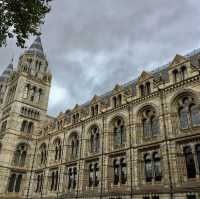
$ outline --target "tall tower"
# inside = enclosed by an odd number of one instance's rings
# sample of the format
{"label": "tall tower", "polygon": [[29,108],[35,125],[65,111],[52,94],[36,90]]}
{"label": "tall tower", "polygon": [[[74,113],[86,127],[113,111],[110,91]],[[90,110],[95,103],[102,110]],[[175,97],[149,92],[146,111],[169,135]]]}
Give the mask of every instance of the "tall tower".
{"label": "tall tower", "polygon": [[[3,103],[1,107],[1,128],[0,132],[1,138],[1,149],[2,155],[0,156],[0,183],[2,184],[0,188],[0,194],[7,192],[7,194],[15,194],[26,195],[27,191],[29,187],[28,183],[30,178],[32,161],[33,161],[36,139],[41,122],[45,120],[47,113],[49,94],[52,76],[48,67],[48,63],[44,53],[40,37],[38,36],[30,47],[20,56],[17,68],[10,73],[7,81],[6,90],[4,94]],[[9,66],[9,70],[14,67]],[[2,170],[5,173],[1,175]]]}

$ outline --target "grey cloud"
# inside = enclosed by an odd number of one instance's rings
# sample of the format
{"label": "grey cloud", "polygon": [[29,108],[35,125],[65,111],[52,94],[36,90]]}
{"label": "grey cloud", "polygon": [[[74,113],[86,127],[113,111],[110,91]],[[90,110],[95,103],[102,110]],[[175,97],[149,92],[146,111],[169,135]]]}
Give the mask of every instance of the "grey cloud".
{"label": "grey cloud", "polygon": [[[51,13],[47,16],[45,24],[42,28],[43,35],[42,37],[44,48],[46,52],[53,75],[55,85],[51,92],[51,97],[55,94],[57,88],[63,97],[59,98],[59,103],[50,103],[49,113],[55,115],[60,111],[64,111],[67,108],[71,108],[77,103],[83,103],[91,98],[95,94],[100,94],[108,90],[113,88],[116,83],[123,83],[133,79],[139,75],[142,70],[151,70],[170,61],[176,53],[184,54],[196,48],[200,47],[200,13],[199,0],[184,0],[180,1],[176,0],[172,1],[166,0],[95,0],[53,0]],[[13,50],[17,56],[20,51],[14,46],[14,42],[9,42],[8,48],[0,49],[0,60],[1,68],[7,65]]]}

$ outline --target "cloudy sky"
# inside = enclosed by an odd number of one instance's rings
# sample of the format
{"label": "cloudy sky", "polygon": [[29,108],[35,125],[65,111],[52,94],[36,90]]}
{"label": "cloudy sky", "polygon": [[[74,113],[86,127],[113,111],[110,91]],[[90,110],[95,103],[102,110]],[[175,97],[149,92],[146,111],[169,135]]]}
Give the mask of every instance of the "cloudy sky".
{"label": "cloudy sky", "polygon": [[[124,83],[135,78],[140,74],[142,70],[151,70],[172,60],[176,53],[185,54],[197,48],[200,48],[200,0],[115,0],[53,0],[51,13],[46,17],[45,24],[42,28],[42,40],[44,49],[49,61],[49,65],[53,74],[53,79],[49,104],[49,114],[56,116],[60,111],[64,111],[68,108],[73,108],[76,103],[80,104],[91,99],[94,94],[101,94],[113,88],[116,83]],[[14,41],[9,41],[7,48],[0,48],[0,73],[7,66],[13,55],[16,64],[20,53],[24,51],[16,47]],[[31,38],[27,45],[31,42],[33,38]]]}

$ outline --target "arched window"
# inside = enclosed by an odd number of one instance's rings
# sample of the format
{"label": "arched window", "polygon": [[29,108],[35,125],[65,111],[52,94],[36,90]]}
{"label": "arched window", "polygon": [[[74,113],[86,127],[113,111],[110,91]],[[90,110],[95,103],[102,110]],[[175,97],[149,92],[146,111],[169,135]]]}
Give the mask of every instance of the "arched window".
{"label": "arched window", "polygon": [[16,193],[20,192],[21,183],[22,179],[22,175],[20,174],[19,174],[16,179],[15,190]]}
{"label": "arched window", "polygon": [[94,185],[96,188],[99,184],[99,167],[98,163],[95,163],[94,166]]}
{"label": "arched window", "polygon": [[120,176],[120,172],[119,163],[117,159],[114,159],[113,163],[114,175],[114,180],[113,178],[114,182],[114,185],[117,185],[119,182]]}
{"label": "arched window", "polygon": [[194,98],[191,97],[191,96],[187,96],[180,99],[178,104],[179,106],[179,112],[180,128],[182,129],[186,129],[192,126],[195,127],[200,125],[200,115],[199,106],[195,103]]}
{"label": "arched window", "polygon": [[40,102],[42,98],[42,93],[43,93],[42,89],[39,89],[38,94],[38,102]]}
{"label": "arched window", "polygon": [[120,118],[116,118],[113,122],[114,126],[113,128],[114,136],[113,134],[114,138],[114,147],[117,147],[122,145],[125,144],[125,130],[124,121]]}
{"label": "arched window", "polygon": [[145,176],[146,182],[151,182],[153,178],[153,172],[152,163],[152,159],[150,154],[145,154],[144,156],[145,170]]}
{"label": "arched window", "polygon": [[198,169],[200,173],[200,144],[197,144],[196,147],[196,156],[198,165]]}
{"label": "arched window", "polygon": [[94,182],[93,176],[94,168],[93,169],[93,164],[90,164],[89,167],[89,187],[92,187]]}
{"label": "arched window", "polygon": [[140,87],[140,94],[142,97],[145,96],[145,90],[144,85],[140,85],[139,89]]}
{"label": "arched window", "polygon": [[178,71],[175,69],[173,72],[173,76],[175,84],[178,80]]}
{"label": "arched window", "polygon": [[37,181],[36,188],[35,192],[38,193],[38,192],[41,193],[43,189],[43,174],[38,174],[37,177]]}
{"label": "arched window", "polygon": [[31,85],[27,84],[24,89],[24,91],[23,98],[27,99],[29,95],[30,90],[30,86]]}
{"label": "arched window", "polygon": [[73,186],[72,186],[74,190],[76,188],[77,180],[77,168],[75,166],[73,169]]}
{"label": "arched window", "polygon": [[113,105],[115,109],[117,106],[117,99],[114,95],[113,100]]}
{"label": "arched window", "polygon": [[70,190],[72,188],[73,178],[72,168],[69,168],[68,171],[68,190]]}
{"label": "arched window", "polygon": [[19,193],[20,191],[22,180],[22,174],[18,173],[12,173],[9,179],[8,188],[8,192],[12,192]]}
{"label": "arched window", "polygon": [[56,139],[54,142],[55,150],[55,159],[56,161],[61,159],[62,154],[62,150],[61,141],[60,139]]}
{"label": "arched window", "polygon": [[78,135],[73,135],[71,138],[71,158],[77,158],[78,157],[79,147],[79,140]]}
{"label": "arched window", "polygon": [[100,143],[99,128],[97,126],[93,126],[90,130],[90,151],[91,153],[95,153],[99,152]]}
{"label": "arched window", "polygon": [[56,171],[52,171],[51,176],[51,186],[50,190],[52,191],[56,191],[58,188],[58,180],[59,182],[58,170],[54,170]]}
{"label": "arched window", "polygon": [[37,88],[35,87],[33,87],[31,91],[30,101],[31,99],[32,103],[35,99],[35,97],[37,90]]}
{"label": "arched window", "polygon": [[93,162],[89,164],[89,187],[97,187],[99,184],[99,166],[98,162]]}
{"label": "arched window", "polygon": [[151,92],[151,87],[150,82],[147,82],[146,85],[146,95],[149,95]]}
{"label": "arched window", "polygon": [[156,113],[152,108],[147,108],[149,109],[145,109],[142,114],[142,121],[143,131],[143,135],[146,139],[147,138],[158,135],[159,133],[160,135],[160,130],[159,119]]}
{"label": "arched window", "polygon": [[120,168],[121,172],[120,170],[121,176],[121,184],[126,184],[127,178],[127,167],[126,162],[124,158],[121,158],[120,161]]}
{"label": "arched window", "polygon": [[42,165],[46,165],[47,159],[47,147],[45,143],[43,143],[40,148],[40,164]]}
{"label": "arched window", "polygon": [[28,124],[28,123],[25,119],[22,123],[21,130],[23,132],[27,132]]}
{"label": "arched window", "polygon": [[162,176],[161,167],[161,160],[159,155],[156,151],[153,155],[153,159],[154,165],[153,163],[154,169],[154,173],[155,181],[160,181]]}
{"label": "arched window", "polygon": [[91,110],[91,115],[94,116],[95,114],[94,107],[92,105]]}
{"label": "arched window", "polygon": [[122,103],[122,95],[120,93],[118,96],[118,105],[119,107]]}
{"label": "arched window", "polygon": [[95,115],[98,115],[99,109],[98,105],[99,104],[95,105]]}
{"label": "arched window", "polygon": [[28,127],[27,133],[33,133],[33,122],[29,122]]}
{"label": "arched window", "polygon": [[26,158],[28,150],[28,146],[25,144],[22,144],[18,145],[18,146],[14,154],[14,162],[13,162],[15,166],[24,167],[26,162]]}
{"label": "arched window", "polygon": [[13,175],[12,173],[9,179],[8,190],[8,192],[13,192],[15,190],[14,185],[15,187],[16,175],[14,172]]}
{"label": "arched window", "polygon": [[189,146],[187,146],[183,148],[184,152],[185,160],[186,164],[187,174],[188,178],[195,178],[196,176],[196,171],[194,157],[192,152],[192,148]]}
{"label": "arched window", "polygon": [[182,66],[181,69],[181,79],[184,80],[187,78],[187,70],[186,66]]}

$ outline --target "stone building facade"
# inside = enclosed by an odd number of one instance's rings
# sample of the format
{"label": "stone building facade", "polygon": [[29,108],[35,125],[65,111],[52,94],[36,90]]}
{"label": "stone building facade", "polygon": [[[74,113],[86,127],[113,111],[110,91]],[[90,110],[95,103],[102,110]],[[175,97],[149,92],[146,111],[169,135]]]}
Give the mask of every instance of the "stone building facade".
{"label": "stone building facade", "polygon": [[47,115],[48,102],[52,76],[48,67],[48,63],[42,47],[41,41],[38,36],[31,46],[20,56],[18,65],[15,70],[11,63],[0,78],[0,106],[1,128],[0,135],[1,139],[0,152],[0,198],[52,198],[131,199],[200,199],[200,193],[200,65],[200,50],[196,50],[186,56],[176,55],[169,64],[150,72],[143,72],[137,79],[122,85],[116,85],[113,90],[100,96],[95,95],[90,101],[59,114],[55,119]]}

